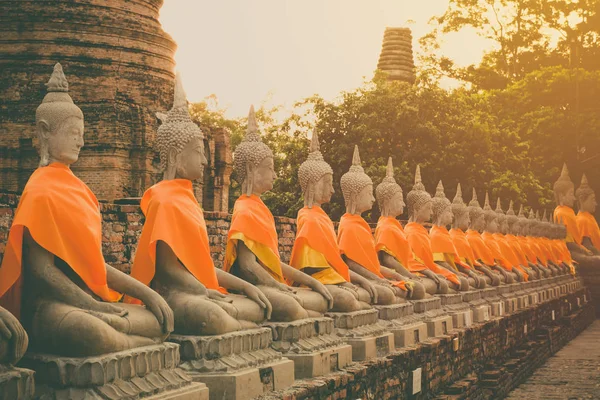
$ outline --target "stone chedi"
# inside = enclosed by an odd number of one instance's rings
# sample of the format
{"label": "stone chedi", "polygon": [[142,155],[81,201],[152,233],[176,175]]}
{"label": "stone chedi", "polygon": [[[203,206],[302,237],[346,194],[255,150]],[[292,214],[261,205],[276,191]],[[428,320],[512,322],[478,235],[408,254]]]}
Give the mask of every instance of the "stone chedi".
{"label": "stone chedi", "polygon": [[453,215],[453,224],[452,228],[449,232],[459,257],[463,264],[467,264],[469,268],[482,273],[482,277],[485,281],[487,285],[498,286],[500,283],[500,279],[497,273],[494,272],[487,266],[479,260],[470,244],[465,231],[469,228],[470,222],[470,215],[468,206],[464,202],[462,195],[462,191],[460,183],[457,186],[456,194],[452,202],[451,208]]}
{"label": "stone chedi", "polygon": [[27,334],[16,317],[6,310],[0,307],[0,397],[7,399],[31,398],[34,392],[33,377],[33,371],[12,367],[15,364],[23,357],[28,345],[28,338]]}
{"label": "stone chedi", "polygon": [[[243,140],[236,149],[234,157],[234,170],[242,188],[242,194],[235,202],[227,243],[224,270],[232,273],[242,279],[259,287],[271,303],[273,307],[271,319],[275,321],[291,321],[320,316],[332,307],[333,298],[325,286],[316,279],[282,262],[279,255],[277,234],[275,226],[274,217],[260,198],[263,193],[272,189],[276,175],[274,170],[273,155],[269,147],[263,143],[259,134],[253,106],[251,107],[248,118],[247,132]],[[286,280],[305,286],[305,288],[293,288],[287,284]]]}
{"label": "stone chedi", "polygon": [[315,129],[311,139],[310,153],[307,160],[299,166],[298,176],[304,199],[304,207],[298,211],[296,236],[290,262],[291,266],[310,275],[325,285],[332,295],[334,300],[332,312],[348,312],[371,308],[370,303],[376,303],[377,297],[376,288],[365,278],[349,269],[341,256],[336,239],[336,235],[333,223],[320,206],[329,202],[334,192],[333,185],[333,172],[329,164],[325,162],[319,148],[318,135]]}
{"label": "stone chedi", "polygon": [[387,27],[384,33],[383,44],[377,67],[377,69],[386,73],[388,80],[395,81],[404,81],[412,84],[415,80],[415,71],[412,46],[412,35],[409,28],[393,27]]}
{"label": "stone chedi", "polygon": [[407,296],[410,286],[401,275],[394,271],[380,265],[373,235],[369,224],[362,218],[361,214],[370,210],[374,203],[372,178],[365,174],[361,162],[358,147],[355,145],[351,166],[348,172],[341,177],[341,186],[347,212],[341,217],[338,229],[338,241],[340,252],[351,270],[374,283],[377,290],[377,304],[388,304],[401,303]]}
{"label": "stone chedi", "polygon": [[553,220],[565,225],[567,229],[567,246],[571,253],[574,260],[579,263],[581,268],[592,267],[600,267],[600,256],[597,256],[583,245],[583,237],[581,233],[573,207],[576,199],[574,185],[569,176],[569,172],[566,164],[564,164],[560,176],[553,186],[555,198],[557,205],[553,214]]}
{"label": "stone chedi", "polygon": [[409,217],[409,223],[405,226],[405,230],[408,241],[416,259],[424,264],[440,278],[447,280],[449,287],[455,290],[468,290],[469,286],[468,280],[435,263],[431,246],[429,235],[423,224],[431,220],[433,212],[432,208],[433,204],[431,195],[426,191],[421,179],[420,166],[417,166],[415,176],[415,182],[412,190],[408,193],[407,198]]}
{"label": "stone chedi", "polygon": [[433,201],[433,225],[430,231],[430,239],[434,260],[438,264],[462,277],[467,277],[470,287],[483,289],[486,285],[485,279],[469,265],[465,262],[461,260],[450,234],[446,227],[451,224],[453,220],[452,203],[446,198],[442,181],[439,181]]}
{"label": "stone chedi", "polygon": [[580,185],[575,194],[577,198],[579,206],[579,211],[577,215],[577,225],[580,231],[582,238],[582,245],[584,246],[595,255],[600,255],[600,229],[596,220],[593,215],[596,210],[597,204],[596,196],[594,191],[589,185],[586,175],[583,174]]}
{"label": "stone chedi", "polygon": [[[192,181],[201,180],[206,162],[203,143],[203,133],[191,120],[181,78],[177,74],[173,106],[165,116],[157,132],[157,144],[161,159],[161,166],[164,170],[163,180],[147,190],[142,198],[141,207],[146,219],[139,242],[131,272],[131,276],[156,289],[167,301],[173,310],[175,318],[175,333],[190,335],[216,335],[256,326],[270,316],[271,306],[264,294],[254,286],[224,271],[215,268],[211,257],[207,230],[202,211],[194,196]],[[228,294],[225,289],[241,294]]]}
{"label": "stone chedi", "polygon": [[487,225],[486,216],[478,200],[475,188],[473,188],[473,194],[468,206],[469,222],[469,228],[466,233],[468,243],[473,251],[475,257],[480,264],[498,276],[502,283],[510,284],[514,282],[514,277],[502,266],[503,260],[499,249],[495,242],[491,245],[489,238],[487,242],[483,238],[482,233],[485,229]]}
{"label": "stone chedi", "polygon": [[[60,375],[86,388],[79,389],[88,392],[98,389],[86,374],[88,362],[101,362],[133,356],[126,350],[135,349],[135,357],[147,357],[154,352],[161,360],[156,366],[156,373],[176,367],[178,358],[173,355],[177,345],[160,344],[173,329],[173,312],[162,297],[140,282],[105,263],[101,249],[102,228],[98,202],[89,188],[71,172],[70,165],[76,162],[84,142],[83,113],[73,102],[68,93],[68,84],[60,64],[56,64],[48,85],[48,92],[36,113],[36,126],[40,144],[40,167],[33,173],[24,189],[11,229],[0,272],[0,296],[8,296],[8,304],[18,314],[29,335],[31,352],[23,359],[23,364],[37,371],[36,382],[46,384],[57,389],[61,384],[57,380]],[[113,304],[121,298],[121,292],[142,301],[147,307],[128,304]],[[183,383],[182,376],[163,385],[162,391],[176,390]],[[125,370],[113,375],[111,379],[130,379]],[[58,365],[61,370],[46,374],[48,365]],[[138,371],[138,377],[145,379],[148,371]],[[135,393],[142,395],[147,390],[139,386]],[[112,383],[104,381],[104,388]],[[79,357],[66,359],[60,357]]]}
{"label": "stone chedi", "polygon": [[377,224],[375,233],[376,247],[381,265],[394,270],[404,277],[408,278],[415,283],[414,294],[421,283],[428,294],[447,293],[448,287],[446,280],[440,278],[422,263],[416,260],[411,249],[402,226],[396,218],[403,213],[405,206],[402,189],[395,181],[392,160],[390,156],[386,170],[386,176],[376,189],[376,197],[381,214]]}

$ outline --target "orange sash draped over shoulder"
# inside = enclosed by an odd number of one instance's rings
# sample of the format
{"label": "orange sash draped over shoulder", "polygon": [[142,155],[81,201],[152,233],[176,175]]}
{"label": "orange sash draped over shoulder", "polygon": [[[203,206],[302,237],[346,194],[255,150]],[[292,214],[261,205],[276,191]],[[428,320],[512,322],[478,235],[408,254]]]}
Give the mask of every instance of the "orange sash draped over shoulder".
{"label": "orange sash draped over shoulder", "polygon": [[375,232],[376,251],[384,251],[396,259],[406,268],[411,272],[418,272],[428,269],[425,265],[415,260],[404,231],[399,221],[394,217],[381,217],[379,218]]}
{"label": "orange sash draped over shoulder", "polygon": [[596,220],[593,215],[588,212],[579,211],[577,215],[577,225],[579,229],[581,236],[590,238],[593,245],[596,249],[600,249],[600,228]]}
{"label": "orange sash draped over shoulder", "polygon": [[512,249],[519,262],[520,265],[524,266],[528,266],[527,247],[527,243],[520,241],[515,235],[511,234],[506,234],[504,237],[507,242]]}
{"label": "orange sash draped over shoulder", "polygon": [[432,271],[437,274],[440,274],[455,284],[460,285],[460,281],[456,275],[445,268],[441,267],[434,262],[433,253],[431,248],[430,237],[425,227],[418,223],[415,222],[411,222],[406,225],[405,230],[407,237],[407,239],[416,258],[422,262]]}
{"label": "orange sash draped over shoulder", "polygon": [[571,207],[565,206],[557,206],[554,211],[554,222],[566,224],[567,232],[567,242],[574,242],[579,245],[583,244],[582,243],[582,236],[578,226],[577,218],[574,211]]}
{"label": "orange sash draped over shoulder", "polygon": [[[297,220],[297,230],[296,237],[292,251],[290,265],[296,269],[301,270],[307,267],[328,269],[326,268],[332,268],[343,280],[338,278],[336,283],[349,282],[350,280],[349,268],[341,257],[336,238],[336,235],[333,223],[329,217],[321,207],[315,205],[311,208],[305,207],[299,210]],[[323,255],[328,265],[309,265],[308,258],[302,256],[307,250],[306,248],[313,250]],[[318,275],[324,275],[330,278],[323,284],[334,284],[331,280],[333,274],[322,273]]]}
{"label": "orange sash draped over shoulder", "polygon": [[[518,242],[521,248],[525,254],[527,261],[536,264],[540,263],[540,261],[537,256],[535,249],[533,248],[529,242],[527,237],[522,236],[518,235],[520,236],[514,236]],[[508,239],[508,234],[507,237]]]}
{"label": "orange sash draped over shoulder", "polygon": [[[369,224],[359,215],[355,215],[346,213],[341,217],[338,229],[338,244],[341,253],[383,279],[384,277],[381,272],[380,265],[375,244],[375,240],[373,236]],[[395,285],[406,290],[404,282],[394,282]]]}
{"label": "orange sash draped over shoulder", "polygon": [[282,271],[280,257],[278,247],[278,239],[274,217],[270,211],[259,197],[255,195],[248,196],[243,194],[235,202],[231,223],[228,235],[224,265],[224,270],[229,271],[237,258],[237,242],[241,240],[254,254],[259,262],[272,277],[281,283],[285,283]]}
{"label": "orange sash draped over shoulder", "polygon": [[519,256],[518,258],[515,249],[510,244],[506,238],[502,233],[495,233],[492,235],[498,245],[499,248],[504,259],[508,261],[509,265],[513,268],[519,270],[524,276],[525,281],[528,281],[528,275],[524,269],[520,264]]}
{"label": "orange sash draped over shoulder", "polygon": [[[60,163],[53,163],[48,166],[39,168],[32,174],[24,189],[10,230],[6,249],[0,270],[0,298],[4,295],[20,277],[22,269],[22,252],[24,228],[28,229],[32,237],[39,245],[65,262],[79,276],[92,292],[105,301],[118,301],[122,295],[108,288],[105,262],[102,252],[102,220],[97,199],[85,183],[75,176],[67,165]],[[20,295],[17,303],[13,305],[15,314],[19,315]]]}
{"label": "orange sash draped over shoulder", "polygon": [[469,264],[474,266],[476,262],[475,254],[468,240],[465,232],[460,229],[454,228],[449,231],[449,234],[460,258],[466,260]]}
{"label": "orange sash draped over shoulder", "polygon": [[472,249],[476,259],[479,260],[488,266],[494,266],[496,263],[495,257],[491,249],[487,246],[479,232],[474,230],[469,229],[466,233],[466,237]]}
{"label": "orange sash draped over shoulder", "polygon": [[455,246],[451,236],[446,227],[434,225],[429,232],[431,244],[432,252],[436,254],[440,253],[444,255],[447,261],[454,267],[452,264],[459,264],[468,269],[472,268],[466,263],[461,261],[458,251]]}
{"label": "orange sash draped over shoulder", "polygon": [[[149,286],[155,275],[156,249],[158,241],[163,241],[169,246],[186,269],[208,289],[220,290],[211,254],[206,225],[202,210],[195,198],[191,181],[183,179],[160,181],[145,192],[141,201],[141,208],[146,218],[139,241],[131,273],[132,277]],[[127,302],[138,302],[133,299],[127,298]]]}
{"label": "orange sash draped over shoulder", "polygon": [[495,260],[499,261],[499,265],[509,272],[512,271],[512,264],[509,260],[505,258],[495,237],[491,233],[487,232],[483,232],[481,235],[481,238],[492,253]]}
{"label": "orange sash draped over shoulder", "polygon": [[540,245],[536,238],[529,236],[526,239],[527,243],[532,250],[535,254],[540,264],[546,267],[547,267],[548,263],[548,260],[545,252]]}

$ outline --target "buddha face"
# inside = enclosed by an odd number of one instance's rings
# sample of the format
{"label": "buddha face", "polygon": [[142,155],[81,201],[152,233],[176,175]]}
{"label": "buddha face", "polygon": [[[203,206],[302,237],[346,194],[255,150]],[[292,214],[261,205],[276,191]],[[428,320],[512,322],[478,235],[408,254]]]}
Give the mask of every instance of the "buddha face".
{"label": "buddha face", "polygon": [[516,235],[520,234],[521,230],[520,223],[518,220],[514,222],[513,221],[512,225],[509,225],[509,229],[510,233]]}
{"label": "buddha face", "polygon": [[198,180],[203,179],[204,169],[207,164],[207,160],[204,154],[204,147],[203,140],[197,137],[192,139],[186,144],[181,152],[176,156],[176,177],[191,180]]}
{"label": "buddha face", "polygon": [[565,206],[571,207],[572,208],[576,200],[574,192],[574,187],[572,186],[569,188],[564,192],[559,194],[558,196],[560,205]]}
{"label": "buddha face", "polygon": [[483,213],[479,213],[479,215],[474,219],[476,220],[471,221],[471,228],[474,230],[480,231],[484,229],[486,224],[485,221],[485,216]]}
{"label": "buddha face", "polygon": [[492,233],[497,233],[498,231],[498,222],[497,218],[494,218],[494,219],[487,223],[486,230],[487,232]]}
{"label": "buddha face", "polygon": [[396,192],[387,202],[386,206],[388,214],[387,216],[395,217],[402,214],[404,210],[405,204],[403,198],[403,194],[400,192]]}
{"label": "buddha face", "polygon": [[359,215],[364,212],[371,210],[372,207],[375,201],[373,194],[373,185],[371,184],[366,186],[356,195],[355,204],[355,213]]}
{"label": "buddha face", "polygon": [[49,159],[49,163],[58,162],[62,163],[66,165],[70,165],[77,161],[80,151],[84,144],[84,124],[83,119],[76,116],[70,116],[55,127],[50,127],[46,121],[42,120],[38,122],[37,127],[41,135],[42,140],[46,142]]}
{"label": "buddha face", "polygon": [[462,212],[461,214],[453,216],[455,217],[455,223],[457,228],[463,230],[463,231],[469,228],[470,222],[470,217],[469,212]]}
{"label": "buddha face", "polygon": [[529,224],[527,220],[525,220],[519,224],[520,226],[520,233],[522,236],[526,236],[529,235]]}
{"label": "buddha face", "polygon": [[497,220],[498,227],[498,231],[505,234],[508,232],[508,226],[507,219],[504,217],[502,217]]}
{"label": "buddha face", "polygon": [[441,214],[438,219],[438,225],[442,226],[446,226],[451,224],[454,218],[452,210],[450,205],[448,205]]}
{"label": "buddha face", "polygon": [[259,195],[263,193],[273,189],[274,180],[277,178],[274,168],[274,161],[272,157],[266,157],[255,167],[251,170],[252,176],[252,190],[254,194]]}
{"label": "buddha face", "polygon": [[418,210],[415,211],[414,221],[418,223],[422,223],[430,221],[432,217],[433,213],[432,207],[434,202],[430,201],[425,202]]}
{"label": "buddha face", "polygon": [[592,214],[595,212],[597,205],[596,197],[594,193],[590,194],[592,195],[587,196],[587,197],[584,201],[580,203],[580,210],[586,212],[588,212]]}
{"label": "buddha face", "polygon": [[322,176],[314,185],[314,196],[313,200],[315,204],[321,205],[329,202],[332,196],[335,192],[333,186],[333,175],[328,173]]}

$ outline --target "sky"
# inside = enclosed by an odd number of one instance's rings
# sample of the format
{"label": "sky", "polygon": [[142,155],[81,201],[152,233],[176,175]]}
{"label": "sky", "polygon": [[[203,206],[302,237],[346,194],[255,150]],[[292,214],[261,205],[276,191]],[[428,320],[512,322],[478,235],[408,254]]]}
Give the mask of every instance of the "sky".
{"label": "sky", "polygon": [[[176,68],[182,75],[184,85],[189,101],[196,102],[214,94],[218,99],[220,108],[225,108],[227,116],[233,118],[246,116],[251,103],[258,107],[265,103],[270,106],[281,105],[290,111],[294,102],[317,93],[329,100],[335,100],[341,92],[359,87],[365,79],[370,79],[376,67],[386,26],[404,26],[413,29],[413,50],[418,51],[418,39],[432,29],[427,22],[434,16],[441,15],[447,7],[447,0],[166,0],[160,12],[160,22],[177,43]],[[480,61],[483,49],[491,45],[470,30],[446,36],[441,51],[462,66]]]}

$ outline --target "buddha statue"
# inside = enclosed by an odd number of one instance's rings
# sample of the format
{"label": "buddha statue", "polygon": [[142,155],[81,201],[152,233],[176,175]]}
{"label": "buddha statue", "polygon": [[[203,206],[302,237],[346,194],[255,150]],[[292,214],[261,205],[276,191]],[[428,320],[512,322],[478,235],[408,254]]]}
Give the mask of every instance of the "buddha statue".
{"label": "buddha statue", "polygon": [[596,211],[597,203],[595,193],[593,189],[589,185],[586,175],[583,174],[580,185],[575,194],[577,198],[579,206],[579,211],[577,215],[577,225],[582,237],[582,245],[595,255],[600,256],[600,229],[598,223],[593,215]]}
{"label": "buddha statue", "polygon": [[[524,236],[521,236],[521,230],[522,220],[514,211],[512,199],[510,202],[508,211],[506,212],[507,230],[505,237],[509,244],[515,251],[520,263],[529,275],[545,276],[542,265],[537,265],[539,261],[535,253]],[[523,205],[521,205],[520,213],[523,213]]]}
{"label": "buddha statue", "polygon": [[487,243],[483,240],[482,233],[487,227],[486,215],[483,210],[478,200],[475,188],[473,188],[473,194],[468,206],[468,211],[470,223],[466,235],[468,241],[478,262],[485,267],[498,276],[501,282],[507,284],[514,283],[514,276],[504,268],[502,258],[497,244],[490,245],[490,237]]}
{"label": "buddha statue", "polygon": [[469,290],[469,283],[467,279],[435,263],[429,235],[426,228],[422,225],[431,220],[433,212],[433,203],[431,195],[426,191],[421,179],[420,165],[417,165],[414,186],[407,196],[407,201],[409,216],[409,223],[405,226],[405,230],[409,244],[416,259],[425,265],[440,278],[445,278],[448,282],[448,286],[453,290],[457,290],[464,291]]}
{"label": "buddha statue", "polygon": [[452,204],[445,195],[444,189],[441,179],[436,189],[436,193],[432,200],[433,204],[432,208],[433,214],[433,225],[430,231],[430,239],[434,260],[437,264],[451,271],[464,278],[468,279],[470,287],[478,289],[482,289],[486,287],[485,279],[479,276],[479,273],[465,262],[461,260],[449,232],[446,227],[452,223],[454,216],[452,209]]}
{"label": "buddha statue", "polygon": [[[572,254],[572,258],[584,268],[589,267],[600,267],[600,257],[595,254],[583,245],[583,236],[580,230],[573,207],[576,199],[575,194],[574,185],[569,176],[567,165],[565,162],[560,176],[554,184],[554,193],[557,206],[554,211],[553,220],[562,222],[567,227],[567,246]],[[586,193],[584,191],[579,193]]]}
{"label": "buddha statue", "polygon": [[377,290],[369,280],[350,270],[342,258],[338,245],[333,223],[326,212],[322,209],[322,205],[329,202],[334,192],[333,183],[333,171],[328,163],[324,161],[319,147],[318,134],[315,129],[312,136],[309,156],[307,160],[299,166],[298,177],[302,189],[304,201],[304,207],[299,210],[297,218],[297,232],[291,255],[290,263],[292,267],[309,275],[326,286],[333,298],[333,312],[350,312],[371,308],[370,304],[377,303]]}
{"label": "buddha statue", "polygon": [[373,184],[371,178],[365,174],[361,162],[358,147],[355,145],[351,166],[348,172],[341,177],[341,186],[347,212],[341,217],[338,229],[338,245],[343,258],[351,270],[374,283],[377,290],[377,305],[385,305],[402,303],[407,298],[412,286],[405,278],[395,271],[380,265],[373,235],[369,224],[362,218],[361,214],[370,210],[375,200],[373,196]]}
{"label": "buddha statue", "polygon": [[540,219],[538,214],[536,214],[537,226],[536,235],[540,244],[540,246],[546,255],[548,262],[548,276],[555,276],[560,275],[566,272],[566,268],[561,265],[560,259],[554,249],[548,235],[550,234],[551,228],[547,215],[547,211],[545,209],[543,215]]}
{"label": "buddha statue", "polygon": [[201,179],[207,162],[204,153],[203,134],[190,117],[181,77],[177,74],[172,108],[167,114],[158,114],[162,122],[158,129],[156,141],[160,156],[161,166],[164,170],[163,179],[145,192],[141,202],[141,207],[146,219],[139,241],[131,272],[131,276],[152,287],[163,296],[174,312],[175,333],[187,335],[216,335],[248,328],[254,328],[270,316],[271,304],[264,294],[253,285],[220,269],[215,268],[211,256],[207,230],[202,210],[194,196],[192,181]]}
{"label": "buddha statue", "polygon": [[[513,270],[517,270],[522,274],[530,276],[533,278],[538,278],[537,272],[532,272],[530,268],[524,252],[517,240],[511,240],[511,237],[509,233],[509,225],[507,216],[502,208],[501,199],[498,197],[496,208],[494,211],[496,213],[498,226],[498,232],[494,233],[494,236],[499,244],[501,250],[505,256],[511,263],[513,266]],[[504,250],[504,243],[513,251]]]}
{"label": "buddha statue", "polygon": [[[32,175],[25,187],[15,214],[0,272],[0,297],[13,286],[23,284],[23,294],[13,306],[21,306],[20,319],[29,335],[30,350],[69,357],[95,356],[162,342],[173,329],[173,313],[164,299],[157,293],[135,279],[105,263],[102,253],[102,220],[97,199],[87,186],[72,173],[70,165],[75,162],[84,143],[84,124],[83,113],[73,102],[68,92],[68,84],[60,64],[56,64],[52,76],[47,84],[48,92],[36,112],[36,126],[40,147],[40,166]],[[140,300],[146,305],[116,304],[122,293]]]}
{"label": "buddha statue", "polygon": [[[462,190],[459,182],[457,186],[456,194],[451,205],[451,209],[453,214],[453,226],[449,233],[455,248],[462,263],[468,265],[470,269],[481,273],[480,277],[485,280],[486,285],[498,286],[501,281],[499,275],[479,260],[472,247],[465,232],[470,227],[470,213],[469,208],[464,202],[462,195]],[[493,265],[493,258],[489,260]],[[483,251],[487,254],[490,253],[486,250]],[[479,218],[477,215],[475,218]]]}
{"label": "buddha statue", "polygon": [[482,210],[485,218],[485,226],[481,237],[484,242],[491,251],[496,262],[502,269],[512,277],[512,281],[516,281],[520,282],[527,279],[518,269],[513,267],[517,262],[515,261],[516,257],[508,244],[501,236],[497,234],[499,230],[498,223],[498,214],[491,208],[489,200],[489,195],[486,191],[484,206]]}
{"label": "buddha statue", "polygon": [[22,358],[28,346],[28,336],[18,319],[7,310],[1,307],[0,308],[0,373],[3,371],[1,365],[11,364],[14,365]]}
{"label": "buddha statue", "polygon": [[[247,130],[245,137],[235,150],[234,159],[234,170],[241,185],[242,194],[235,203],[230,228],[228,234],[224,266],[224,270],[258,287],[265,295],[272,305],[271,321],[286,322],[320,316],[333,306],[333,297],[326,287],[316,279],[282,262],[278,251],[278,239],[274,217],[260,198],[262,194],[272,189],[276,176],[272,151],[262,140],[258,131],[254,108],[250,107]],[[287,285],[288,281],[304,287],[298,288]]]}
{"label": "buddha statue", "polygon": [[378,203],[381,215],[378,221],[375,233],[376,247],[381,265],[394,271],[414,282],[413,294],[412,299],[417,299],[415,294],[422,284],[428,295],[437,293],[444,294],[448,292],[448,285],[446,280],[439,277],[422,263],[416,260],[411,249],[402,226],[396,218],[404,212],[403,190],[395,181],[392,159],[390,156],[386,170],[386,176],[376,189],[376,199]]}

